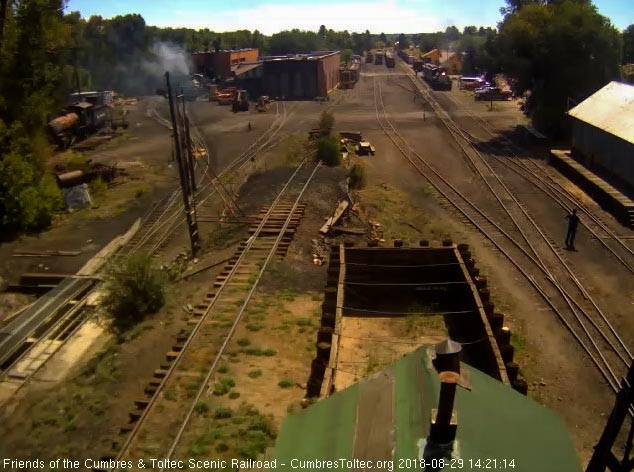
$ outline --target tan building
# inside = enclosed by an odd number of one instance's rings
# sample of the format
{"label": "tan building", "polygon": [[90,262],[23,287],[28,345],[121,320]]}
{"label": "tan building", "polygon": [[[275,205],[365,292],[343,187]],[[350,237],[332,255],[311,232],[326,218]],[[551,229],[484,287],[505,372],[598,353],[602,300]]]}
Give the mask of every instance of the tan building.
{"label": "tan building", "polygon": [[433,63],[442,67],[446,70],[448,74],[454,75],[462,73],[462,64],[458,53],[451,51],[439,49],[434,49],[420,56],[424,61]]}
{"label": "tan building", "polygon": [[205,74],[209,74],[213,72],[215,76],[223,79],[231,76],[232,67],[245,63],[250,63],[257,62],[259,58],[259,50],[256,48],[248,48],[250,49],[224,50],[208,52],[200,52],[192,54],[192,60],[194,67],[196,73]]}

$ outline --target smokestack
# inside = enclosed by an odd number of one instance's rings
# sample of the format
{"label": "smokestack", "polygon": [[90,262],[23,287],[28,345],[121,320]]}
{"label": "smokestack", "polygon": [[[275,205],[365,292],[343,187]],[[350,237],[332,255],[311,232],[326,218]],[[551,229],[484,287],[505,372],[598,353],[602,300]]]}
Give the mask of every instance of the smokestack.
{"label": "smokestack", "polygon": [[435,345],[435,357],[433,361],[434,366],[438,372],[450,371],[453,372],[460,373],[460,356],[462,349],[461,344],[448,338],[441,342]]}
{"label": "smokestack", "polygon": [[434,444],[441,445],[451,445],[455,439],[457,430],[457,417],[453,410],[456,390],[460,378],[460,374],[450,371],[444,371],[439,374],[441,384],[438,408],[432,411],[429,441]]}

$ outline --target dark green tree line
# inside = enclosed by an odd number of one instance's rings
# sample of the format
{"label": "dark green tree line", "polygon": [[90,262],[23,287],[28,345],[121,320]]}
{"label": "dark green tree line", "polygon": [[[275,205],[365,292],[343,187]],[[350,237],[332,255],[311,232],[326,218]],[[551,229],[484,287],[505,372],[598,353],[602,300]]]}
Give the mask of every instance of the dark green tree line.
{"label": "dark green tree line", "polygon": [[559,0],[548,2],[508,2],[512,12],[507,15],[501,25],[497,43],[499,64],[503,71],[517,80],[517,92],[531,91],[526,110],[536,126],[553,134],[561,133],[569,97],[579,102],[610,81],[618,78],[622,47],[621,35],[606,17],[599,14],[591,2],[584,0]]}

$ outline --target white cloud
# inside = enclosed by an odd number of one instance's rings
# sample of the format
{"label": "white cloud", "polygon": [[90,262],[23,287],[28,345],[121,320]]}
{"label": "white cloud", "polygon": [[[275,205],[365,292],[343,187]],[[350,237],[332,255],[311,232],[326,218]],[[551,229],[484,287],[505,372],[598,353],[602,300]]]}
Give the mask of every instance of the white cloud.
{"label": "white cloud", "polygon": [[305,4],[290,5],[274,4],[263,5],[252,8],[220,11],[214,9],[193,11],[179,10],[174,17],[161,21],[153,22],[150,18],[148,22],[157,26],[188,27],[199,29],[208,28],[213,31],[230,31],[240,29],[258,30],[265,34],[272,34],[283,30],[296,28],[316,31],[322,23],[335,30],[347,30],[351,32],[361,32],[367,29],[374,33],[410,33],[426,31],[437,31],[445,25],[447,19],[440,19],[430,6],[421,1],[414,7],[401,5],[395,0],[375,0],[361,3],[357,2],[339,3],[335,5]]}

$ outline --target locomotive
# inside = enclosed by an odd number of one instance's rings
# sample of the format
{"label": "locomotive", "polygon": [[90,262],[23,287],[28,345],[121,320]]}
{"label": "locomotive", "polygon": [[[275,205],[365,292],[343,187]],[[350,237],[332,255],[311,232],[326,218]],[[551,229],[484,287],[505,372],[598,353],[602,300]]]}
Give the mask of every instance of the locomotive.
{"label": "locomotive", "polygon": [[79,102],[68,106],[59,116],[49,121],[47,127],[54,141],[61,149],[65,149],[75,143],[75,141],[83,139],[90,135],[95,133],[105,125],[107,120],[107,105],[97,105],[87,102]]}
{"label": "locomotive", "polygon": [[433,64],[424,64],[422,67],[422,71],[424,80],[428,83],[433,90],[451,90],[452,86],[452,83],[450,78],[447,74],[444,68],[438,66]]}

